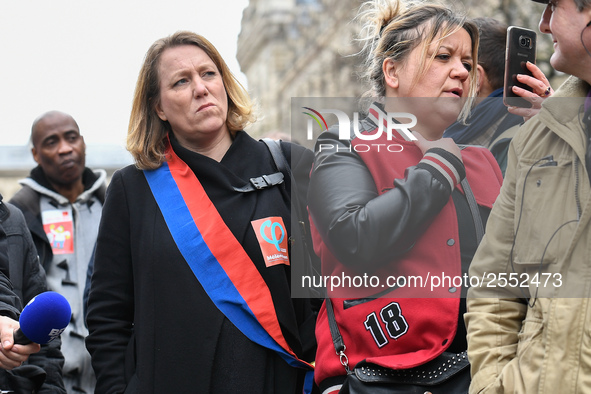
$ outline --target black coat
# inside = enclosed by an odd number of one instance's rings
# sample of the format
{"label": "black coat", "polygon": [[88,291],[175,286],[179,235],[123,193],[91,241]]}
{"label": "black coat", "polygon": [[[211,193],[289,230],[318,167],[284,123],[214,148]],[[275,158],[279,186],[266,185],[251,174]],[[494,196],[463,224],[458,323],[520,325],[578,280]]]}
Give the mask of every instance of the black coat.
{"label": "black coat", "polygon": [[[108,190],[99,232],[88,309],[87,321],[90,333],[87,343],[97,377],[97,393],[207,393],[242,392],[265,393],[300,392],[304,371],[289,366],[273,352],[251,342],[222,315],[204,291],[180,253],[169,232],[142,172],[130,166],[114,174]],[[176,153],[194,171],[225,222],[258,268],[270,289],[283,333],[292,349],[301,357],[310,360],[314,358],[314,316],[306,299],[290,298],[290,268],[283,265],[266,268],[250,221],[270,216],[282,216],[286,226],[290,230],[289,191],[282,185],[247,193],[236,192],[232,188],[244,186],[250,178],[277,172],[267,147],[240,131],[221,163],[184,149],[172,138],[172,144]],[[307,180],[312,162],[312,152],[293,145],[293,154],[285,143],[285,155],[292,154],[292,169],[295,177],[304,180],[298,184],[302,197],[307,191]]]}
{"label": "black coat", "polygon": [[[3,203],[0,194],[0,314],[18,320],[22,309],[34,296],[47,290],[45,271],[41,266],[32,239],[21,211],[11,204]],[[60,348],[61,343],[60,339],[55,339],[48,344],[42,345],[40,352],[31,355],[25,364],[10,371],[0,369],[0,390],[13,390],[18,393],[35,391],[39,393],[65,393],[62,372],[64,361]]]}

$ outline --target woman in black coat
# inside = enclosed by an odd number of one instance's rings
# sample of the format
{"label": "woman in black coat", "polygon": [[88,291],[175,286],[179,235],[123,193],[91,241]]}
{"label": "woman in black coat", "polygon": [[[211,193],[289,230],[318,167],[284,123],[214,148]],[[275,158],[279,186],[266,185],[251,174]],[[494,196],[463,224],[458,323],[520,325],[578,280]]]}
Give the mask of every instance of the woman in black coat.
{"label": "woman in black coat", "polygon": [[[234,393],[238,392],[275,393],[300,393],[311,367],[303,360],[313,360],[315,348],[313,329],[315,317],[307,299],[291,298],[289,240],[291,234],[290,195],[267,147],[241,130],[253,119],[251,101],[213,46],[202,37],[190,32],[180,32],[155,42],[148,52],[137,83],[128,136],[128,149],[135,157],[135,164],[115,173],[109,187],[98,238],[89,300],[87,321],[90,333],[86,341],[97,377],[97,393]],[[307,177],[313,160],[311,151],[282,142],[283,152],[290,162],[295,177],[301,179],[299,192],[304,196],[307,190]]]}

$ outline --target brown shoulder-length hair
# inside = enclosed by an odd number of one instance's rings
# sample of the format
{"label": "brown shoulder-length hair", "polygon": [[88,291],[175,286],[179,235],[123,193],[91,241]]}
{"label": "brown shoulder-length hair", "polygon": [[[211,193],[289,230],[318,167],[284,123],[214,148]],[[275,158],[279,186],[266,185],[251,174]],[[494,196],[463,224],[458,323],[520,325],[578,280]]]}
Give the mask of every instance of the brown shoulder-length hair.
{"label": "brown shoulder-length hair", "polygon": [[147,52],[137,80],[129,123],[127,139],[127,150],[133,155],[137,169],[157,169],[165,160],[165,138],[172,129],[168,121],[162,121],[157,115],[155,109],[160,99],[160,90],[159,67],[161,56],[167,49],[185,45],[195,45],[204,51],[216,65],[221,75],[228,99],[228,111],[226,124],[231,133],[244,129],[249,124],[255,121],[253,104],[246,90],[234,76],[217,50],[207,39],[195,33],[187,31],[179,31],[167,37],[162,38],[153,43]]}

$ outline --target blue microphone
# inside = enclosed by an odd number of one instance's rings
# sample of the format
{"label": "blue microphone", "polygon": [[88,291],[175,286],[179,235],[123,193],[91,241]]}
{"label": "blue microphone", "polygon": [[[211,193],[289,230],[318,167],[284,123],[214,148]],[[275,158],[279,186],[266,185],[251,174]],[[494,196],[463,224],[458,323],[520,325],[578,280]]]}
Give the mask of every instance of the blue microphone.
{"label": "blue microphone", "polygon": [[40,344],[46,344],[59,336],[65,329],[69,323],[71,318],[71,308],[65,297],[58,293],[51,291],[47,291],[36,296],[26,305],[21,313],[19,321],[21,327],[14,334],[14,343],[25,345],[34,342]]}

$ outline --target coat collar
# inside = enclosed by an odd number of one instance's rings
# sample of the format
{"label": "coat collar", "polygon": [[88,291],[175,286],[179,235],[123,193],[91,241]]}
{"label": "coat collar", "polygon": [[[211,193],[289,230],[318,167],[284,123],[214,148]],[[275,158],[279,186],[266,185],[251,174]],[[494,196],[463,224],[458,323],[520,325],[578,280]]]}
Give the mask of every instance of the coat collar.
{"label": "coat collar", "polygon": [[586,138],[583,132],[582,120],[585,98],[589,91],[590,87],[588,83],[576,77],[571,76],[563,83],[555,93],[542,104],[542,110],[539,112],[538,119],[553,132],[562,139],[566,141],[575,151],[579,157],[584,158],[586,146]]}

